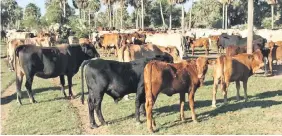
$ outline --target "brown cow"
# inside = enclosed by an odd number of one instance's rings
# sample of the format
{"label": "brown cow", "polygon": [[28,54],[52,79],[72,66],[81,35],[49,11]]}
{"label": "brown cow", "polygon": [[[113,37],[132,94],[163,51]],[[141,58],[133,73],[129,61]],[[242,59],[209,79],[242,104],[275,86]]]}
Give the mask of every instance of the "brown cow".
{"label": "brown cow", "polygon": [[149,57],[153,57],[157,55],[161,55],[165,53],[167,53],[172,57],[173,57],[174,62],[178,62],[180,60],[178,51],[177,50],[175,47],[162,47],[151,44],[141,45],[137,45],[131,44],[133,45],[125,45],[120,48],[118,52],[118,60],[121,62],[127,62],[142,58]]}
{"label": "brown cow", "polygon": [[147,127],[150,132],[153,132],[152,124],[155,128],[155,122],[152,118],[152,110],[153,106],[156,101],[158,94],[161,92],[169,96],[171,96],[176,93],[180,93],[180,115],[182,122],[184,119],[184,109],[185,93],[188,93],[189,105],[191,110],[192,116],[192,120],[197,123],[196,115],[194,109],[194,95],[197,89],[200,85],[200,80],[206,73],[208,67],[208,63],[207,58],[201,57],[196,60],[196,63],[190,63],[187,61],[183,61],[179,63],[169,64],[171,63],[166,63],[158,61],[152,61],[145,66],[144,71],[144,82],[146,98],[146,104],[145,104],[147,119]]}
{"label": "brown cow", "polygon": [[[247,51],[247,45],[243,46],[241,46],[231,45],[227,47],[226,50],[226,56],[233,56],[239,54],[248,52]],[[256,49],[260,49],[259,45],[257,44],[253,44],[253,51],[258,50]]]}
{"label": "brown cow", "polygon": [[121,40],[121,36],[118,34],[114,33],[110,33],[108,34],[104,34],[102,40],[100,40],[99,45],[101,47],[105,50],[103,51],[107,51],[107,56],[111,55],[110,54],[109,48],[114,48],[115,50],[115,56],[117,56],[117,51],[120,47]]}
{"label": "brown cow", "polygon": [[219,82],[220,82],[224,97],[224,103],[227,103],[227,89],[229,85],[230,82],[236,82],[237,96],[237,100],[239,100],[239,95],[240,83],[238,82],[242,81],[243,83],[244,92],[245,96],[245,100],[247,101],[247,83],[248,79],[253,73],[259,69],[264,66],[263,57],[263,56],[260,50],[257,50],[251,54],[247,54],[245,53],[237,55],[233,57],[223,56],[221,56],[217,58],[213,73],[214,82],[213,89],[213,94],[212,107],[216,107],[216,95],[217,89]]}
{"label": "brown cow", "polygon": [[269,66],[270,73],[272,76],[273,72],[273,60],[281,60],[282,62],[282,46],[272,46],[274,47],[270,48],[270,51],[268,56]]}
{"label": "brown cow", "polygon": [[14,56],[15,48],[20,45],[24,44],[24,40],[14,39],[15,40],[8,41],[7,48],[7,57],[9,65],[9,70],[12,71],[13,71],[14,67],[13,68],[14,62]]}
{"label": "brown cow", "polygon": [[192,55],[194,55],[194,48],[197,47],[204,47],[206,52],[206,55],[210,54],[209,53],[209,39],[207,38],[200,38],[194,41],[193,42],[191,45],[192,51]]}

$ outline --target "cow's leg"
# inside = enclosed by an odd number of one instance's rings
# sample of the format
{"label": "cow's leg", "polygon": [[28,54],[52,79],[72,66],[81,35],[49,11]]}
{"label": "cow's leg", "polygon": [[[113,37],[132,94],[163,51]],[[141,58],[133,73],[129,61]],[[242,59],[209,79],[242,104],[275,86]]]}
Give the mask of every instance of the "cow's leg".
{"label": "cow's leg", "polygon": [[[268,71],[267,70],[267,61],[268,61],[266,56],[265,58],[264,56],[264,75],[266,76]],[[268,63],[269,63],[270,62],[268,62]]]}
{"label": "cow's leg", "polygon": [[33,95],[32,88],[32,84],[34,76],[35,75],[26,75],[26,81],[25,86],[27,90],[28,95],[31,103],[36,103],[36,102]]}
{"label": "cow's leg", "polygon": [[246,103],[248,101],[247,92],[247,80],[243,81],[244,95],[244,96]]}
{"label": "cow's leg", "polygon": [[193,45],[191,51],[192,49],[192,55],[194,55],[194,47]]}
{"label": "cow's leg", "polygon": [[91,96],[89,96],[88,99],[88,104],[89,114],[90,126],[93,130],[93,128],[97,128],[98,126],[95,121],[94,114],[94,100],[91,99]]}
{"label": "cow's leg", "polygon": [[97,97],[96,95],[94,101],[95,99],[95,102],[94,107],[98,118],[101,123],[101,125],[106,125],[107,124],[104,119],[101,111],[101,106],[103,98],[103,95],[105,94],[100,94],[102,93],[98,94],[97,93]]}
{"label": "cow's leg", "polygon": [[189,106],[191,110],[192,118],[193,122],[197,123],[198,122],[196,116],[194,108],[194,95],[195,91],[196,91],[194,87],[192,87],[191,90],[188,95],[189,105]]}
{"label": "cow's leg", "polygon": [[72,75],[68,75],[67,77],[68,81],[69,95],[69,97],[74,99],[74,97],[72,91]]}
{"label": "cow's leg", "polygon": [[146,94],[146,102],[145,106],[146,112],[147,123],[147,127],[148,131],[153,132],[153,126],[155,126],[155,121],[153,119],[152,114],[152,110],[154,103],[154,102],[152,94]]}
{"label": "cow's leg", "polygon": [[141,107],[140,97],[138,96],[136,96],[135,105],[136,106],[135,109],[135,115],[137,123],[141,123],[140,118],[140,105]]}
{"label": "cow's leg", "polygon": [[17,70],[16,77],[16,84],[17,98],[17,102],[21,105],[22,105],[21,98],[21,88],[24,74],[22,72],[18,71]]}
{"label": "cow's leg", "polygon": [[227,104],[228,103],[227,98],[227,89],[229,85],[229,82],[224,82],[226,83],[222,83],[222,88],[224,99],[224,104]]}
{"label": "cow's leg", "polygon": [[64,75],[62,75],[60,76],[61,90],[62,92],[65,97],[67,97],[65,91],[65,82]]}
{"label": "cow's leg", "polygon": [[185,120],[184,111],[184,107],[185,97],[185,93],[181,93],[179,94],[180,96],[180,117],[181,121],[184,121]]}
{"label": "cow's leg", "polygon": [[240,81],[236,81],[236,87],[237,93],[236,98],[238,102],[240,99],[240,91],[239,93],[240,87]]}
{"label": "cow's leg", "polygon": [[216,96],[218,85],[218,80],[216,79],[214,79],[213,90],[213,92],[212,97],[213,95],[212,103],[212,107],[216,107]]}
{"label": "cow's leg", "polygon": [[[142,82],[141,81],[138,85],[136,96],[135,104],[136,108],[135,109],[135,113],[136,121],[139,123],[141,123],[140,118],[140,108],[145,108],[143,107],[145,102],[145,98],[144,83]],[[141,79],[145,78],[142,76],[144,76],[142,73]],[[143,111],[144,113],[144,109],[142,109]]]}
{"label": "cow's leg", "polygon": [[269,62],[269,67],[270,75],[273,75],[273,71],[272,67],[273,65],[273,61],[271,57],[269,57],[269,61],[268,64]]}

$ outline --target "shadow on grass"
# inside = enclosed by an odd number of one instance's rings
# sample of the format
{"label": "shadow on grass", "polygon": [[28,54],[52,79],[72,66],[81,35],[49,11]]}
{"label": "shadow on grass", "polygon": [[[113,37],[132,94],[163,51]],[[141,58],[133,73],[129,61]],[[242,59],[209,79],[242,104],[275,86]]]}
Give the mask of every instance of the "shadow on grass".
{"label": "shadow on grass", "polygon": [[[230,111],[236,111],[247,108],[251,108],[258,107],[265,108],[273,106],[282,104],[282,101],[264,100],[262,99],[269,98],[274,97],[278,95],[282,96],[282,90],[277,90],[275,91],[269,91],[258,94],[254,96],[249,96],[249,98],[255,98],[260,99],[262,100],[254,100],[246,102],[242,101],[234,104],[229,104],[218,107],[213,110],[197,114],[198,118],[198,121],[202,122],[207,120],[220,114],[223,114]],[[162,116],[157,116],[162,112],[170,113],[163,116],[167,116],[175,113],[179,113],[180,108],[179,104],[175,104],[170,106],[166,106],[156,109],[156,113],[153,115],[158,118]],[[184,121],[178,121],[166,123],[158,129],[158,131],[161,129],[166,129],[183,124],[184,123],[191,122],[191,118],[186,118],[186,120]],[[195,110],[197,113],[197,108],[202,107],[211,106],[211,101],[209,100],[205,100],[207,101],[196,101],[195,104]],[[185,112],[188,108],[188,106],[185,106],[184,108]]]}
{"label": "shadow on grass", "polygon": [[[11,101],[16,100],[16,98],[17,94],[15,93],[12,94],[12,95],[4,97],[1,98],[1,105],[4,105],[11,102]],[[36,98],[36,94],[50,90],[60,90],[60,87],[48,87],[46,88],[41,88],[33,89],[33,92],[35,92],[35,100]],[[22,98],[29,98],[26,91],[22,91]]]}

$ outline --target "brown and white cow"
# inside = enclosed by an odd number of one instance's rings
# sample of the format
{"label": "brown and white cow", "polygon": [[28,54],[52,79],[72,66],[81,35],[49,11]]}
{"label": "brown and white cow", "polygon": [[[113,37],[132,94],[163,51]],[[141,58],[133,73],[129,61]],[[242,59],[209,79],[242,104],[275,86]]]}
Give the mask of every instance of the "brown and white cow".
{"label": "brown and white cow", "polygon": [[155,102],[159,93],[163,93],[169,96],[178,93],[180,94],[180,115],[182,122],[184,119],[184,109],[185,93],[188,93],[189,104],[192,114],[192,120],[197,123],[196,115],[194,109],[194,96],[197,89],[200,85],[200,80],[206,73],[208,66],[208,61],[206,57],[201,57],[196,60],[196,63],[191,63],[187,61],[183,61],[179,63],[172,64],[158,61],[152,61],[145,66],[144,71],[144,82],[146,98],[146,104],[145,104],[147,120],[147,127],[150,132],[153,132],[152,124],[155,128],[155,122],[152,118],[152,109]]}
{"label": "brown and white cow", "polygon": [[216,94],[219,82],[221,84],[221,88],[223,92],[224,98],[224,103],[227,103],[227,89],[229,85],[230,82],[236,82],[237,96],[237,100],[239,100],[239,96],[240,82],[241,80],[243,83],[245,101],[247,101],[248,100],[247,95],[247,83],[248,79],[253,73],[259,69],[264,66],[263,57],[263,56],[260,50],[257,50],[251,54],[247,54],[245,53],[236,55],[232,57],[226,56],[221,56],[217,58],[216,63],[214,67],[213,76],[214,81],[213,90],[213,94],[212,107],[216,107]]}

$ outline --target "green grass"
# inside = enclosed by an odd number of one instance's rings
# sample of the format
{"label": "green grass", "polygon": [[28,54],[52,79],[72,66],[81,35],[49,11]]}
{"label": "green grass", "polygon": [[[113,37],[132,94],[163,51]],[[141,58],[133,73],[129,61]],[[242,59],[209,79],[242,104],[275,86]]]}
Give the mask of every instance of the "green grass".
{"label": "green grass", "polygon": [[1,95],[2,93],[9,85],[15,81],[15,74],[14,72],[10,72],[8,69],[8,65],[7,65],[8,63],[6,58],[3,57],[6,56],[6,48],[5,43],[1,41],[0,44],[1,42]]}
{"label": "green grass", "polygon": [[[81,132],[79,125],[81,124],[75,110],[71,105],[68,100],[64,99],[59,87],[49,81],[51,80],[46,80],[38,78],[34,79],[33,89],[35,93],[35,99],[39,102],[35,104],[30,104],[26,91],[23,92],[24,99],[22,101],[23,105],[19,106],[16,102],[16,93],[11,96],[2,98],[1,101],[2,105],[7,103],[11,103],[10,113],[6,122],[3,128],[3,134],[16,134],[14,135],[24,134],[80,134]],[[26,90],[24,86],[22,90]]]}
{"label": "green grass", "polygon": [[[195,109],[199,123],[196,124],[191,121],[191,114],[187,103],[185,103],[185,114],[186,120],[182,123],[179,118],[179,95],[174,95],[170,97],[160,94],[154,107],[153,114],[157,124],[157,130],[155,134],[282,134],[282,79],[274,78],[267,78],[260,75],[255,75],[250,78],[248,84],[248,90],[249,102],[244,102],[243,97],[241,101],[236,102],[236,93],[235,84],[231,83],[228,92],[229,104],[215,108],[211,108],[212,88],[211,68],[209,70],[205,80],[206,86],[199,88],[195,95]],[[11,103],[11,109],[2,134],[82,134],[81,123],[74,107],[70,104],[68,100],[63,99],[59,88],[48,80],[36,78],[35,77],[33,87],[35,94],[35,99],[40,103],[34,104],[30,104],[27,95],[24,95],[23,106],[18,106],[15,100],[15,95],[1,99],[2,104]],[[93,130],[97,132],[104,131],[110,134],[149,134],[146,128],[146,118],[141,116],[142,124],[136,124],[134,116],[135,100],[126,101],[122,100],[116,105],[112,98],[105,94],[102,106],[102,110],[105,120],[110,124]],[[73,88],[75,95],[81,92],[81,85],[80,72],[73,79]],[[219,106],[223,101],[223,96],[219,89],[217,96]],[[241,97],[243,94],[243,89],[241,86]],[[88,106],[85,103],[83,106]],[[88,119],[88,112],[86,114]]]}

